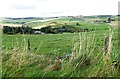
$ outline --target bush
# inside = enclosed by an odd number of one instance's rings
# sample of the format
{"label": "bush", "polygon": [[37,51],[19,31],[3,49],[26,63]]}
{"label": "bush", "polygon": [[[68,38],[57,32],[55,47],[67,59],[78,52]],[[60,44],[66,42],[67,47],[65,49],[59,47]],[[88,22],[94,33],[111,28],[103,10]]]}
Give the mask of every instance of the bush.
{"label": "bush", "polygon": [[22,33],[26,34],[30,34],[34,33],[34,31],[31,27],[25,26],[27,27],[21,26],[23,27],[14,27],[4,26],[3,29],[3,33],[6,34],[19,34],[17,33],[24,34]]}

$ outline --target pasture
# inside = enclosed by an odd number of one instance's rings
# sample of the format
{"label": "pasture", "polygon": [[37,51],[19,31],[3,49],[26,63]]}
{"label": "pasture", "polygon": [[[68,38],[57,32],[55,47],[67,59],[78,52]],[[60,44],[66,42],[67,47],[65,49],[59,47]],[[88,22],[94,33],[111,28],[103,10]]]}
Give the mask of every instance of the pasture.
{"label": "pasture", "polygon": [[[43,35],[45,34],[41,35],[3,35],[2,40],[3,38],[2,44],[3,48],[7,50],[11,50],[15,47],[17,46],[21,49],[22,49],[25,47],[23,46],[25,42],[25,46],[26,45],[25,41],[26,43],[29,38],[30,41],[31,51],[34,51],[39,54],[39,53],[46,54],[53,54],[57,53],[57,55],[61,54],[61,55],[65,54],[70,53],[72,52],[72,48],[74,44],[74,39],[79,40],[80,40],[80,34],[85,34],[83,33],[73,33],[75,34],[70,33],[66,33],[64,34],[51,34]],[[99,31],[101,32],[97,31],[99,32],[95,32],[95,37],[97,44],[95,44],[99,47],[104,44],[105,31]],[[117,30],[116,30],[113,37],[114,37],[113,40],[114,40],[113,43],[117,41],[118,41],[117,36],[118,36],[117,34]],[[94,32],[87,32],[86,35],[90,37],[89,35],[93,35],[94,33]]]}
{"label": "pasture", "polygon": [[[34,77],[43,76],[65,76],[69,77],[70,76],[91,76],[89,77],[96,76],[112,76],[110,75],[114,76],[117,75],[118,77],[117,69],[108,71],[105,71],[108,73],[101,73],[104,72],[104,69],[101,70],[101,68],[105,68],[102,66],[104,65],[102,60],[104,52],[104,40],[105,36],[109,35],[109,31],[107,32],[103,31],[100,32],[87,33],[65,34],[58,34],[52,35],[54,34],[42,35],[3,35],[2,39],[3,59],[3,76],[27,76],[25,77],[31,76],[29,77],[36,76]],[[71,70],[76,67],[75,66],[74,64],[70,68],[69,60],[66,60],[62,63],[64,64],[62,67],[63,69],[55,71],[50,69],[52,69],[51,67],[49,70],[49,66],[56,61],[56,57],[65,57],[63,56],[68,55],[71,54],[77,54],[74,56],[78,57],[80,53],[80,57],[85,54],[89,55],[85,58],[89,57],[90,59],[91,65],[84,69],[84,66],[82,70],[80,65],[81,68],[76,70],[77,69]],[[112,61],[117,60],[118,52],[118,43],[117,32],[115,32],[113,33],[112,42],[112,47],[109,49],[112,49],[110,53],[111,55],[110,66],[111,64],[112,66]],[[27,45],[27,39],[30,39],[30,50],[28,50]],[[77,61],[78,64],[84,60]],[[74,60],[79,58],[76,58],[73,60],[72,61],[73,64]],[[14,61],[14,63],[9,63],[11,62],[9,61]],[[15,72],[13,74],[9,73],[11,72]],[[41,64],[41,62],[44,62],[44,64]],[[18,64],[23,63],[20,65],[17,65],[18,62]],[[116,74],[114,74],[110,72],[114,72]],[[10,66],[12,69],[9,69]],[[89,73],[90,74],[85,74],[85,73]],[[45,66],[46,68],[42,67]],[[16,68],[19,67],[20,66],[20,68]],[[111,68],[113,66],[109,67]],[[15,56],[13,55],[16,54]],[[68,65],[67,67],[65,66]],[[79,70],[81,71],[76,71]],[[99,70],[100,72],[97,71]],[[81,50],[80,48],[81,46]],[[24,58],[25,56],[25,60]],[[27,61],[26,59],[27,57]],[[5,70],[4,68],[5,66]],[[27,67],[27,71],[26,69]]]}
{"label": "pasture", "polygon": [[[63,25],[66,23],[77,28],[88,28],[89,30],[94,29],[93,31],[74,33],[66,33],[68,32],[61,34],[12,34],[10,35],[6,34],[2,34],[2,63],[3,68],[2,69],[2,76],[5,77],[120,77],[119,55],[119,43],[118,32],[117,28],[114,28],[110,25],[106,23],[91,23],[87,21],[85,21],[86,19],[85,18],[81,19],[61,18],[63,19],[59,19],[42,22],[33,22],[26,24],[32,27],[36,27],[46,25],[44,26],[48,26],[51,24],[52,27],[55,27]],[[79,26],[74,25],[78,22],[81,25]]]}

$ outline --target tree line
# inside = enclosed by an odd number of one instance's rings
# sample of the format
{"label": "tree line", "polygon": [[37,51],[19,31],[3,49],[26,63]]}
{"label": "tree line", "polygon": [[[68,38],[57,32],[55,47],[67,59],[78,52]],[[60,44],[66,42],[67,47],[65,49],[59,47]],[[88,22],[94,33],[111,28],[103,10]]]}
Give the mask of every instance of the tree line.
{"label": "tree line", "polygon": [[54,28],[50,26],[43,27],[39,29],[34,29],[28,26],[16,27],[4,26],[3,29],[3,33],[6,34],[36,34],[36,31],[41,32],[47,34],[51,33],[52,34],[56,34],[66,32],[72,33],[77,32],[83,32],[90,31],[86,28],[82,29],[74,27],[75,26],[64,25],[66,26],[61,26]]}

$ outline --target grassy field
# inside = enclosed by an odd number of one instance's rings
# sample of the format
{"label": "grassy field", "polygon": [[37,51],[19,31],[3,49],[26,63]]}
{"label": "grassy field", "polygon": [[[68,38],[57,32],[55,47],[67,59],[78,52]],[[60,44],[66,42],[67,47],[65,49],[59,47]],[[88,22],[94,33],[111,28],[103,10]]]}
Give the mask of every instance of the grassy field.
{"label": "grassy field", "polygon": [[3,18],[3,19],[2,23],[5,24],[18,24],[22,22],[29,22],[39,20],[44,20],[41,18],[27,18],[19,19],[7,18]]}
{"label": "grassy field", "polygon": [[[65,23],[68,25],[80,28],[96,29],[103,30],[104,30],[108,28],[109,27],[111,27],[107,24],[103,23],[98,24],[96,23],[92,24],[94,23],[90,23],[84,22],[84,19],[80,19],[68,18],[61,18],[57,19],[44,22],[35,22],[27,23],[28,26],[36,28],[34,27],[39,27],[37,28],[41,27],[45,26],[43,27],[48,26],[57,27],[65,25]],[[80,25],[81,26],[76,26],[76,23],[79,23]]]}
{"label": "grassy field", "polygon": [[[2,57],[2,76],[5,77],[120,77],[120,68],[118,64],[119,58],[119,45],[118,32],[117,28],[112,28],[109,24],[101,23],[94,23],[84,22],[85,19],[77,20],[79,19],[61,18],[63,19],[52,20],[44,22],[38,22],[39,24],[35,23],[27,24],[32,26],[31,27],[41,26],[45,25],[46,26],[51,24],[51,22],[57,24],[52,26],[58,27],[57,26],[63,25],[66,23],[70,25],[78,28],[82,28],[95,29],[94,31],[85,32],[73,33],[53,34],[43,34],[35,35],[33,34],[29,35],[19,34],[15,35],[11,35],[3,34],[2,37],[2,52],[3,50]],[[82,25],[79,26],[75,26],[76,22],[78,22]]]}
{"label": "grassy field", "polygon": [[[91,76],[89,77],[96,76],[119,76],[117,72],[117,69],[115,70],[106,71],[106,73],[101,73],[105,70],[100,68],[104,68],[102,59],[104,52],[104,41],[105,35],[108,35],[108,32],[102,31],[104,32],[83,33],[77,34],[59,34],[51,35],[53,34],[43,35],[3,35],[3,40],[2,44],[3,48],[3,76],[36,76],[34,77],[43,76]],[[89,55],[85,58],[89,57],[91,65],[84,69],[84,67],[80,66],[82,68],[78,69],[79,68],[72,70],[76,66],[73,64],[74,65],[69,64],[69,60],[64,60],[62,64],[63,64],[62,69],[60,70],[51,70],[53,69],[48,67],[52,65],[50,64],[54,64],[56,60],[55,61],[56,57],[61,57],[66,55],[69,54],[77,54],[76,57],[80,55],[80,57],[85,54]],[[112,40],[111,56],[110,65],[108,66],[112,65],[112,61],[117,60],[118,49],[118,45],[117,32],[114,32]],[[27,39],[30,39],[31,46],[31,50],[28,50],[27,47]],[[84,60],[77,60],[77,64],[78,63],[82,62]],[[75,58],[71,63],[77,59],[79,58]],[[72,67],[67,67],[66,66],[67,64]],[[11,74],[10,72],[14,72],[13,71],[15,72]],[[81,45],[83,47],[80,49]],[[115,72],[114,74],[110,72]],[[89,73],[90,74],[85,74],[85,73]],[[42,63],[40,62],[44,62],[44,64]],[[46,68],[42,67],[45,66]],[[20,68],[17,67],[20,66]],[[13,62],[15,63],[10,63]],[[76,71],[79,70],[81,71]],[[9,68],[10,66],[10,70]],[[27,72],[26,70],[27,68]]]}
{"label": "grassy field", "polygon": [[109,25],[113,26],[114,28],[118,28],[118,21],[114,21],[114,22],[109,23]]}
{"label": "grassy field", "polygon": [[[60,54],[70,53],[73,50],[71,50],[73,46],[74,40],[74,38],[79,40],[79,34],[77,33],[73,34],[68,33],[64,34],[55,34],[39,35],[23,35],[25,36],[21,35],[3,35],[3,48],[6,49],[13,49],[15,45],[15,48],[17,44],[19,48],[22,48],[24,44],[25,41],[26,43],[28,39],[30,40],[31,48],[31,50],[36,51],[38,53],[50,54],[54,54],[54,52],[56,52]],[[97,41],[98,46],[100,46],[100,44],[104,44],[100,42],[102,42],[104,41],[104,35],[105,31],[101,31],[99,32],[100,31],[96,32],[95,33],[96,40],[99,40],[99,41],[98,43]],[[115,42],[117,39],[117,32],[115,32],[114,36]],[[88,35],[91,35],[95,32],[87,32],[89,33],[85,33]],[[81,32],[80,34],[82,34]],[[102,39],[101,41],[100,40],[101,39]]]}

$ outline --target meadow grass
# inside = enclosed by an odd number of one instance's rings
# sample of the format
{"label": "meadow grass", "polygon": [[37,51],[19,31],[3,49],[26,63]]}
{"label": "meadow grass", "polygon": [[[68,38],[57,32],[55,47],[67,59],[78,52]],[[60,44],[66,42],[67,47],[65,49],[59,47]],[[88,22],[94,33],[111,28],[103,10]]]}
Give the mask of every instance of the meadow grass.
{"label": "meadow grass", "polygon": [[[3,35],[2,42],[3,42],[2,47],[3,51],[2,56],[2,66],[3,64],[2,73],[3,77],[120,77],[120,73],[118,69],[113,65],[112,61],[116,60],[117,62],[118,50],[118,34],[117,30],[103,30],[101,31],[85,32],[77,33],[55,34],[35,35]],[[105,44],[105,38],[108,37],[110,41],[107,41],[107,52],[104,50]],[[30,40],[30,44],[31,50],[28,50],[28,44],[27,40],[29,39]],[[69,56],[64,58],[65,55],[69,55]],[[105,51],[108,54],[106,55],[105,56]]]}

